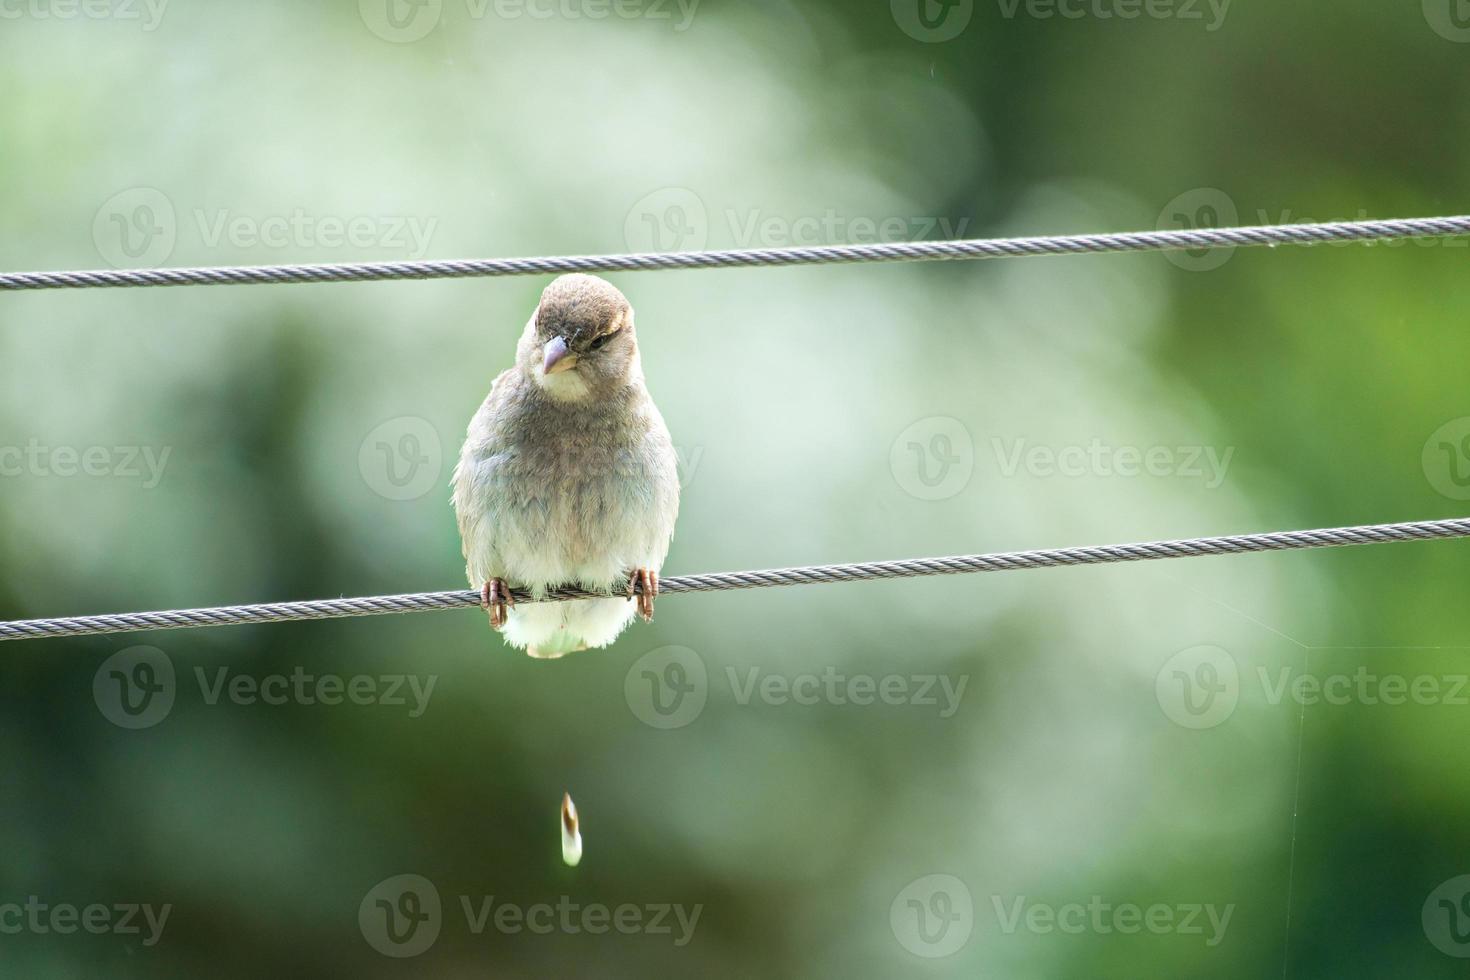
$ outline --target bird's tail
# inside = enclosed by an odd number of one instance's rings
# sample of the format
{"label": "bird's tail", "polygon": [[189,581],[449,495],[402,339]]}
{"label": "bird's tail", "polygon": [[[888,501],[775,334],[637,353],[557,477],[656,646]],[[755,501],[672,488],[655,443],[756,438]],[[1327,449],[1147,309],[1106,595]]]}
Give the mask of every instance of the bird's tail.
{"label": "bird's tail", "polygon": [[548,639],[527,647],[528,656],[539,659],[556,659],[571,653],[579,652],[587,649],[586,643],[579,637],[566,630],[559,630]]}

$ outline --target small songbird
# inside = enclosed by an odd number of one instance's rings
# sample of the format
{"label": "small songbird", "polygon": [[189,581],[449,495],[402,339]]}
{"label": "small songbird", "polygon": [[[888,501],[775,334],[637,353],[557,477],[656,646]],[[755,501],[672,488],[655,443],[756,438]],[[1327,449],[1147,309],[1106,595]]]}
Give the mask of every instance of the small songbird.
{"label": "small songbird", "polygon": [[[472,421],[451,483],[469,581],[480,593],[492,627],[502,631],[507,642],[539,659],[610,644],[639,613],[646,621],[652,617],[660,569],[670,546],[679,504],[676,458],[669,432],[645,386],[630,303],[618,289],[596,276],[577,274],[559,277],[546,288],[518,343],[516,365],[499,375]],[[514,604],[508,587],[520,586],[538,597],[559,584],[623,593],[628,597]]]}

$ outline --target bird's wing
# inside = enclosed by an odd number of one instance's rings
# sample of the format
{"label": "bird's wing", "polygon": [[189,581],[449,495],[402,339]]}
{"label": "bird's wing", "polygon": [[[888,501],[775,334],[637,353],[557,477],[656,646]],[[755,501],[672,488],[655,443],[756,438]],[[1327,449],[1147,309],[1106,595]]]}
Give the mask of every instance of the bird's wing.
{"label": "bird's wing", "polygon": [[649,564],[655,569],[660,568],[669,549],[678,515],[680,494],[677,453],[666,425],[661,415],[650,399],[648,405],[650,425],[645,444],[649,459],[650,490],[651,494],[647,544]]}
{"label": "bird's wing", "polygon": [[[501,373],[494,381],[486,398],[469,424],[466,439],[452,477],[452,500],[456,513],[464,557],[473,564],[485,564],[490,504],[484,468],[488,461],[500,448],[499,420],[515,384],[515,369],[510,369]],[[490,570],[487,574],[499,574],[498,570]]]}

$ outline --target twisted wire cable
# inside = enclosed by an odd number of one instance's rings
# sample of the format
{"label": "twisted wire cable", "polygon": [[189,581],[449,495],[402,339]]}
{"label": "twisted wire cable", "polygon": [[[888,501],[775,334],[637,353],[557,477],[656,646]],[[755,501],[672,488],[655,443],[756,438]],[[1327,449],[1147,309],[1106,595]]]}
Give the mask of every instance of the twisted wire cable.
{"label": "twisted wire cable", "polygon": [[[1470,537],[1470,518],[1426,521],[1100,546],[676,576],[661,580],[660,594],[689,593],[1085,565]],[[481,599],[478,591],[462,590],[441,592],[50,619],[0,622],[0,641],[301,620],[311,620],[443,610],[479,606]],[[618,595],[579,588],[556,588],[539,597],[521,589],[511,589],[517,602],[557,601]]]}
{"label": "twisted wire cable", "polygon": [[161,286],[279,284],[491,277],[579,272],[616,272],[880,262],[958,260],[1024,256],[1084,254],[1378,241],[1470,235],[1470,215],[1286,225],[1188,229],[1040,237],[902,242],[613,255],[328,264],[0,273],[0,291]]}

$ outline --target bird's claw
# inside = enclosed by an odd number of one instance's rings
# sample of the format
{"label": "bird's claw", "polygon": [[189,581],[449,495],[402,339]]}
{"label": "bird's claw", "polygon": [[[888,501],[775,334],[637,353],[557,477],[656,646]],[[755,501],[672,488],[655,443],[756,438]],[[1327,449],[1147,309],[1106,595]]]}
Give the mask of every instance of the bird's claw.
{"label": "bird's claw", "polygon": [[636,600],[638,613],[646,623],[652,620],[655,600],[659,593],[659,579],[656,571],[639,568],[630,572],[627,594],[630,601]]}
{"label": "bird's claw", "polygon": [[502,578],[491,578],[481,589],[481,606],[488,612],[491,626],[496,630],[504,629],[508,616],[508,608],[515,606],[515,601],[508,586]]}

